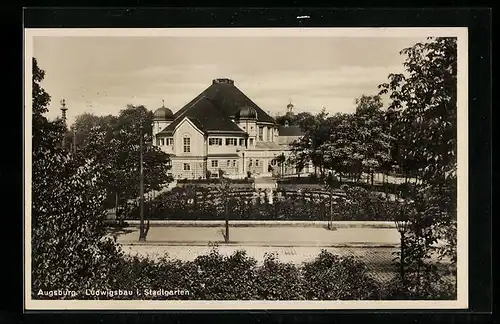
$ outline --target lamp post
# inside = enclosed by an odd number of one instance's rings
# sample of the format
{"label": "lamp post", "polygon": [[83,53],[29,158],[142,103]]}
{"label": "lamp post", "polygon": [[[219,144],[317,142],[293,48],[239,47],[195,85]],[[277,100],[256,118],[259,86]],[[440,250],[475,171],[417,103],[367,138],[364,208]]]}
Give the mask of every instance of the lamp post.
{"label": "lamp post", "polygon": [[404,208],[400,208],[400,210],[396,218],[395,223],[397,231],[400,233],[400,238],[401,242],[400,249],[400,273],[402,281],[404,281],[405,277],[404,265],[405,251],[405,235],[408,230],[410,222],[406,211]]}
{"label": "lamp post", "polygon": [[140,130],[140,142],[139,146],[140,154],[140,226],[139,241],[141,242],[146,241],[146,235],[144,223],[144,182],[143,159],[143,128],[142,121],[141,119]]}
{"label": "lamp post", "polygon": [[229,241],[229,221],[228,217],[229,212],[228,199],[229,188],[230,184],[229,183],[229,179],[223,178],[222,179],[223,188],[224,194],[224,204],[225,224],[225,242],[228,243]]}

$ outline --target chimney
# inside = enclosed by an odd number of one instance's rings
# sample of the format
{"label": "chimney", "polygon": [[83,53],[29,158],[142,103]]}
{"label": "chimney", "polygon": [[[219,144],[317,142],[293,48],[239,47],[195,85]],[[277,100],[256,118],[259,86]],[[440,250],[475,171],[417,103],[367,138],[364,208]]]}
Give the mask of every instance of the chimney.
{"label": "chimney", "polygon": [[216,79],[213,79],[213,84],[234,84],[234,80],[226,78],[220,78]]}

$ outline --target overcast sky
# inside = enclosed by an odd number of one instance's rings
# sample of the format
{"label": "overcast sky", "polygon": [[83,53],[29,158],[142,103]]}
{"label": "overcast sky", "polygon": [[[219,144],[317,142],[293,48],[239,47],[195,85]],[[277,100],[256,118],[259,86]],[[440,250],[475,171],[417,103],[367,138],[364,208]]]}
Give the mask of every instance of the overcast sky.
{"label": "overcast sky", "polygon": [[75,117],[85,111],[99,115],[116,114],[128,104],[141,104],[152,110],[162,106],[162,101],[175,112],[210,85],[213,78],[230,78],[235,81],[235,85],[261,107],[273,115],[284,112],[290,100],[297,111],[319,112],[324,106],[328,112],[353,112],[355,107],[355,99],[363,94],[371,95],[377,93],[377,85],[386,81],[389,73],[401,72],[404,58],[398,51],[426,39],[422,38],[372,38],[308,37],[256,38],[200,37],[56,37],[38,36],[34,38],[33,52],[41,68],[47,72],[42,86],[53,97],[47,116],[52,119],[60,114],[60,99],[66,98],[68,110],[68,120],[71,124]]}

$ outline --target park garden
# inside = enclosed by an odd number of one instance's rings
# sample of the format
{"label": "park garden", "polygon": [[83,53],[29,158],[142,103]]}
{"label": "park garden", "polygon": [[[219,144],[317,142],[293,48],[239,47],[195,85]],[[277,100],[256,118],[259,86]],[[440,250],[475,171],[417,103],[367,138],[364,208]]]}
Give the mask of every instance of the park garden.
{"label": "park garden", "polygon": [[[455,285],[446,284],[429,256],[436,253],[457,263],[456,204],[456,38],[435,38],[401,51],[405,58],[405,74],[390,74],[387,83],[380,84],[377,95],[359,97],[355,113],[329,116],[324,111],[317,115],[301,114],[289,121],[301,127],[305,135],[293,144],[291,163],[300,166],[311,160],[316,171],[313,180],[280,180],[271,204],[267,195],[251,196],[245,186],[228,190],[228,186],[185,186],[159,195],[144,203],[148,219],[179,219],[208,220],[228,218],[232,220],[294,220],[307,221],[328,219],[357,221],[368,220],[396,221],[406,244],[395,255],[394,267],[406,274],[383,286],[367,276],[364,265],[357,261],[323,252],[313,261],[299,266],[282,263],[270,255],[261,267],[242,251],[227,257],[214,252],[190,262],[167,259],[154,260],[125,254],[118,243],[106,237],[105,219],[108,208],[121,209],[126,219],[138,219],[139,209],[129,201],[139,198],[139,156],[143,156],[145,192],[162,190],[172,179],[168,176],[169,156],[152,145],[151,130],[152,113],[143,106],[128,106],[116,116],[81,115],[69,129],[63,120],[50,121],[44,115],[51,97],[41,86],[45,73],[33,58],[32,107],[32,176],[31,243],[32,265],[31,273],[33,298],[37,298],[36,291],[56,287],[79,290],[97,287],[110,290],[170,286],[185,287],[193,292],[187,299],[350,299],[456,299]],[[310,181],[319,187],[298,190],[302,185],[292,182]],[[391,174],[405,179],[401,185],[388,180]],[[389,107],[383,107],[382,98],[389,95]],[[381,184],[375,181],[375,174],[383,174]],[[436,248],[437,240],[446,242]]]}

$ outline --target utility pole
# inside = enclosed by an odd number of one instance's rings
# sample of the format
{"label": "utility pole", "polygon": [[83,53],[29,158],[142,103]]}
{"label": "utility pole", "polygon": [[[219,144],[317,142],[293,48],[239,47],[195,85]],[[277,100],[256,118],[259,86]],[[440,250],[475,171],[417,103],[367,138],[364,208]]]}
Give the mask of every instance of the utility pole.
{"label": "utility pole", "polygon": [[333,230],[333,213],[334,209],[333,208],[333,193],[330,188],[330,217],[329,226],[328,226],[330,230]]}
{"label": "utility pole", "polygon": [[140,232],[139,241],[146,241],[145,229],[144,222],[144,184],[143,161],[143,129],[142,122],[141,120],[140,131]]}
{"label": "utility pole", "polygon": [[229,204],[228,199],[226,196],[225,203],[225,239],[226,243],[229,243],[229,210],[228,206]]}
{"label": "utility pole", "polygon": [[72,143],[73,149],[73,153],[76,154],[76,132],[74,128],[73,130],[73,145]]}

